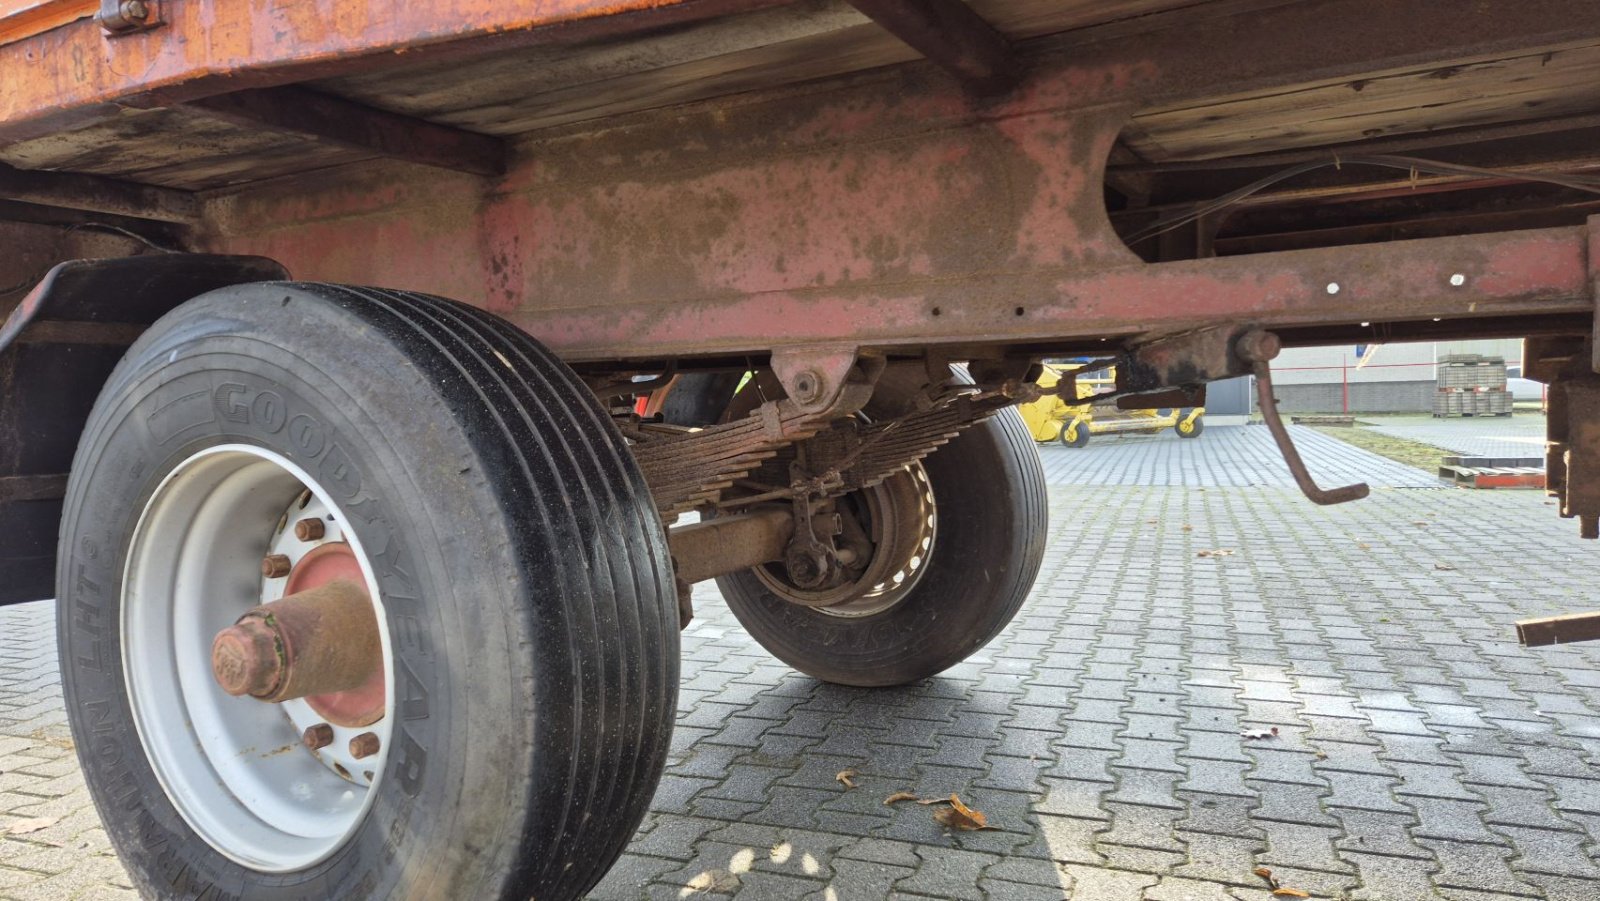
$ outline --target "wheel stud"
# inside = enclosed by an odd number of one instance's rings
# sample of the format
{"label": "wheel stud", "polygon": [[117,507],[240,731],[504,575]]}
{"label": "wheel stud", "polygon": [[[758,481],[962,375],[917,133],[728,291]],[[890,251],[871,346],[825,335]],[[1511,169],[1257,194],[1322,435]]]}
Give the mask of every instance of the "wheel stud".
{"label": "wheel stud", "polygon": [[281,554],[270,554],[262,560],[261,571],[264,578],[282,578],[288,576],[292,568],[292,562],[288,556]]}
{"label": "wheel stud", "polygon": [[302,741],[309,750],[316,751],[328,746],[334,741],[334,733],[332,727],[326,723],[320,723],[309,727],[304,731]]}
{"label": "wheel stud", "polygon": [[319,518],[312,517],[299,520],[295,525],[294,534],[300,541],[307,542],[320,540],[326,535],[326,527],[324,522]]}
{"label": "wheel stud", "polygon": [[364,759],[378,753],[381,747],[379,738],[374,732],[367,732],[358,735],[351,739],[349,745],[350,753],[357,759]]}

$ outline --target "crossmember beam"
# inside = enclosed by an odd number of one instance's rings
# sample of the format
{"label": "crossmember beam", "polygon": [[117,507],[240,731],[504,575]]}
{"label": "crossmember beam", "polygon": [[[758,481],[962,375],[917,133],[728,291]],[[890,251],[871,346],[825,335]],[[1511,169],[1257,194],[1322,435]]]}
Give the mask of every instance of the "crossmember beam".
{"label": "crossmember beam", "polygon": [[0,199],[56,208],[99,213],[173,223],[194,223],[200,219],[200,204],[194,196],[186,192],[89,175],[53,172],[26,171],[0,163]]}
{"label": "crossmember beam", "polygon": [[1009,41],[962,0],[850,0],[851,4],[903,42],[954,75],[966,85],[981,92],[999,92],[1013,87],[1023,73]]}
{"label": "crossmember beam", "polygon": [[245,89],[199,100],[190,104],[216,117],[243,124],[306,137],[327,145],[367,152],[384,157],[487,176],[503,175],[507,158],[507,145],[499,138],[458,129],[359,104],[339,97],[296,87]]}

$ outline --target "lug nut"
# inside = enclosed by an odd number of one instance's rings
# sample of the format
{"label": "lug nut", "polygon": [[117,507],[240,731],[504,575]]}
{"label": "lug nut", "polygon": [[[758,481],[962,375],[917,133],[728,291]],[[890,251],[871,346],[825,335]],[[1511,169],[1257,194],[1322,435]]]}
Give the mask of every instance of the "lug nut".
{"label": "lug nut", "polygon": [[357,759],[364,759],[378,753],[381,746],[379,737],[374,732],[367,732],[358,735],[351,739],[349,745],[350,753]]}
{"label": "lug nut", "polygon": [[304,732],[302,739],[305,746],[312,751],[316,751],[328,746],[334,741],[334,731],[328,723],[320,723],[307,728]]}
{"label": "lug nut", "polygon": [[308,542],[322,539],[326,533],[325,523],[319,518],[312,517],[299,520],[294,526],[294,533],[300,541]]}
{"label": "lug nut", "polygon": [[264,578],[282,578],[288,576],[292,568],[292,562],[288,556],[281,554],[270,554],[262,560],[261,571]]}

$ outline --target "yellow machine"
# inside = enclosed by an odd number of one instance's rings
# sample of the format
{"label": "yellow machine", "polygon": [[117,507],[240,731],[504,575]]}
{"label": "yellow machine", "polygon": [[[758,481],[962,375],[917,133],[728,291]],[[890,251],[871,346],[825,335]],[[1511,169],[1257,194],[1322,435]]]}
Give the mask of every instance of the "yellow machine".
{"label": "yellow machine", "polygon": [[[1113,402],[1102,404],[1072,404],[1054,395],[1018,407],[1036,442],[1058,440],[1067,447],[1084,447],[1092,434],[1123,432],[1152,433],[1171,427],[1183,438],[1197,438],[1203,431],[1203,407],[1153,410],[1118,410]],[[1097,377],[1076,379],[1076,397],[1082,399],[1112,388],[1115,379],[1114,370],[1106,370]],[[1047,365],[1038,382],[1042,387],[1054,387],[1059,381],[1063,367]]]}

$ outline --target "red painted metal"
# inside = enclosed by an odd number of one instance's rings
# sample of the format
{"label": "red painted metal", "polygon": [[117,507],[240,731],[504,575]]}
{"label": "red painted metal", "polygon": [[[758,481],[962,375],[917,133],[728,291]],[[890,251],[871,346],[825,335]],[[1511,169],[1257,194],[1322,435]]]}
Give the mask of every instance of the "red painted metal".
{"label": "red painted metal", "polygon": [[163,6],[163,27],[109,40],[95,20],[79,18],[38,34],[19,28],[0,52],[0,140],[22,140],[117,115],[118,106],[164,106],[247,88],[275,86],[395,64],[404,53],[407,61],[483,52],[533,43],[575,41],[629,33],[773,4],[774,0],[438,0],[408,3],[376,3],[369,0],[326,0],[314,4],[290,0],[191,0]]}
{"label": "red painted metal", "polygon": [[[380,167],[333,171],[238,194],[219,207],[212,249],[270,255],[302,277],[423,290],[466,300],[507,315],[571,360],[597,362],[754,354],[821,344],[914,350],[931,345],[1057,348],[1075,341],[1153,336],[1228,321],[1279,329],[1290,344],[1314,340],[1320,328],[1478,320],[1521,329],[1541,317],[1588,315],[1592,310],[1585,228],[1564,228],[1145,265],[1126,248],[1108,221],[1103,191],[1106,157],[1132,111],[1148,97],[1181,94],[1203,59],[1219,82],[1260,83],[1293,76],[1283,53],[1326,43],[1316,71],[1415,57],[1416,47],[1370,27],[1397,21],[1389,3],[1324,0],[1291,6],[1366,12],[1351,27],[1369,43],[1327,39],[1306,10],[1270,12],[1275,27],[1240,35],[1237,23],[1208,23],[1184,35],[1109,42],[1032,56],[1026,85],[1004,99],[974,100],[927,68],[875,73],[823,89],[753,96],[525,144],[509,175],[493,184],[449,175],[421,180]],[[1541,39],[1600,22],[1557,20],[1555,3],[1533,3],[1526,19],[1501,15],[1501,32],[1474,35],[1449,22],[1436,39],[1443,52],[1492,45],[1509,33]],[[1283,44],[1262,61],[1245,50],[1272,42]],[[1231,37],[1226,54],[1199,39]]]}
{"label": "red painted metal", "polygon": [[[361,686],[344,691],[306,696],[305,701],[324,719],[343,726],[356,727],[371,725],[383,717],[387,698],[387,684],[380,653],[366,680]],[[290,574],[284,588],[286,597],[342,580],[357,585],[364,584],[365,578],[358,560],[348,542],[334,542],[317,547],[305,555]]]}

